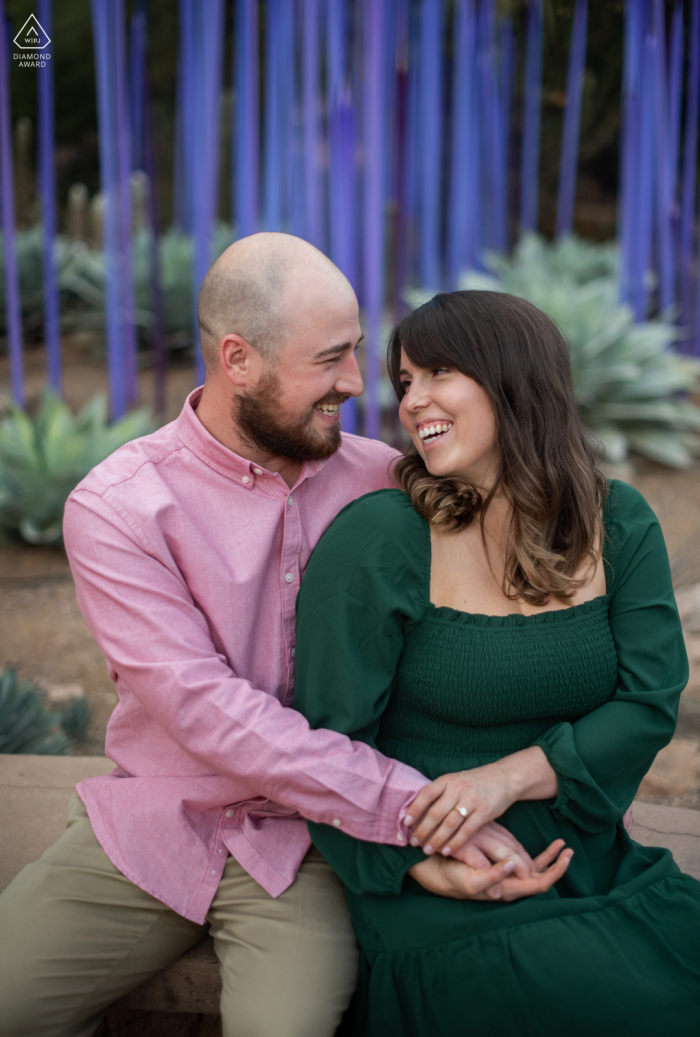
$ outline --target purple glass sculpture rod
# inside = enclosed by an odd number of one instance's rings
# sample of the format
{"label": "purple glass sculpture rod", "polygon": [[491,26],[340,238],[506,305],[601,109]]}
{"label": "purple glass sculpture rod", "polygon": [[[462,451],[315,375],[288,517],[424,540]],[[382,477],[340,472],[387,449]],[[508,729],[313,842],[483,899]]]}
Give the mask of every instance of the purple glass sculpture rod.
{"label": "purple glass sculpture rod", "polygon": [[482,104],[483,155],[484,159],[481,184],[481,193],[488,216],[488,236],[486,245],[500,252],[506,251],[506,172],[503,166],[503,127],[501,123],[502,114],[499,93],[498,58],[496,47],[496,16],[494,0],[483,0],[480,11],[479,24],[480,43],[478,47],[479,84],[481,92]]}
{"label": "purple glass sculpture rod", "polygon": [[91,9],[97,85],[98,122],[101,185],[104,198],[103,225],[105,272],[105,324],[111,417],[115,420],[121,418],[127,410],[128,396],[124,361],[122,315],[123,311],[120,252],[120,217],[118,199],[117,125],[113,87],[116,82],[115,54],[112,44],[114,0],[91,0]]}
{"label": "purple glass sculpture rod", "polygon": [[523,131],[521,169],[520,227],[523,232],[536,231],[538,223],[538,200],[540,137],[541,91],[544,21],[543,23],[543,0],[531,0],[528,17],[526,48],[526,62],[524,92]]}
{"label": "purple glass sculpture rod", "polygon": [[[54,249],[57,228],[56,205],[55,127],[53,60],[48,60],[45,66],[37,69],[38,83],[38,157],[43,239],[44,335],[46,352],[48,383],[53,391],[60,393],[62,385],[59,305]],[[38,0],[38,18],[47,35],[52,38],[53,6],[52,0]]]}
{"label": "purple glass sculpture rod", "polygon": [[117,195],[119,210],[119,228],[120,236],[119,261],[121,265],[122,307],[122,330],[128,405],[138,401],[138,347],[134,313],[135,309],[131,245],[132,214],[131,197],[131,131],[129,118],[127,65],[124,0],[114,0],[113,7],[112,31],[109,42],[114,49],[114,65],[116,69],[116,77],[112,86],[115,95],[118,177]]}
{"label": "purple glass sculpture rod", "polygon": [[257,0],[235,0],[235,34],[234,39],[235,55],[234,68],[235,112],[234,153],[232,166],[233,174],[234,211],[237,237],[244,237],[256,232],[258,208],[258,152],[259,142],[258,119],[259,115],[258,50],[258,9]]}
{"label": "purple glass sculpture rod", "polygon": [[637,219],[638,233],[635,250],[636,266],[634,277],[634,288],[633,307],[636,321],[644,321],[648,315],[650,282],[649,277],[652,265],[653,232],[655,220],[654,187],[657,98],[659,65],[658,58],[658,38],[649,31],[645,36],[642,63],[639,150],[638,154],[639,186]]}
{"label": "purple glass sculpture rod", "polygon": [[304,208],[303,157],[300,75],[300,59],[298,6],[294,3],[288,3],[290,45],[288,71],[288,88],[287,97],[291,155],[289,168],[290,210],[290,227],[293,235],[304,238],[306,231],[306,216]]}
{"label": "purple glass sculpture rod", "polygon": [[203,64],[204,30],[201,23],[205,15],[196,0],[181,0],[181,31],[185,36],[186,53],[185,58],[186,75],[184,96],[185,108],[183,116],[183,147],[185,158],[185,188],[186,208],[190,216],[190,230],[193,240],[191,275],[192,333],[195,355],[195,382],[203,381],[204,369],[197,317],[197,296],[201,282],[202,252],[207,253],[208,238],[205,225],[206,201],[204,197],[206,186],[204,171],[206,160],[203,136],[205,97],[202,82],[204,73]]}
{"label": "purple glass sculpture rod", "polygon": [[184,147],[186,100],[188,43],[185,28],[187,9],[183,0],[178,0],[178,53],[176,79],[175,118],[173,169],[173,227],[182,230],[189,229],[188,215],[186,210],[185,167],[186,160]]}
{"label": "purple glass sculpture rod", "polygon": [[407,277],[407,191],[406,174],[408,135],[407,131],[409,74],[409,0],[398,0],[393,16],[395,24],[394,52],[390,57],[390,69],[392,73],[394,97],[394,148],[392,177],[394,205],[394,220],[393,297],[391,301],[394,319],[398,320],[406,310],[404,295]]}
{"label": "purple glass sculpture rod", "polygon": [[379,352],[384,294],[384,110],[382,63],[385,5],[383,0],[363,0],[363,45],[365,62],[363,81],[363,119],[365,164],[364,168],[363,245],[364,300],[366,313],[367,347],[365,355],[365,417],[363,433],[370,438],[380,438],[381,426],[380,378],[381,364]]}
{"label": "purple glass sculpture rod", "polygon": [[[358,179],[356,163],[358,131],[357,126],[357,114],[348,85],[343,95],[338,114],[339,154],[344,164],[341,171],[339,197],[346,202],[345,208],[340,217],[341,221],[340,252],[338,264],[353,285],[358,286],[359,235],[356,217],[358,192]],[[341,409],[341,417],[344,430],[354,433],[358,431],[358,411],[356,398],[349,398]]]}
{"label": "purple glass sculpture rod", "polygon": [[154,411],[158,416],[164,414],[166,405],[166,383],[167,359],[165,313],[160,264],[161,228],[158,182],[158,165],[153,120],[149,71],[145,59],[147,47],[147,24],[144,33],[144,59],[142,85],[143,91],[142,110],[143,114],[142,125],[143,138],[142,147],[144,166],[148,179],[148,206],[150,229],[150,282],[153,323],[152,327]]}
{"label": "purple glass sculpture rod", "polygon": [[681,120],[684,62],[684,39],[683,8],[681,0],[675,6],[672,24],[669,53],[669,86],[668,115],[669,136],[668,159],[671,176],[671,190],[673,210],[674,240],[676,236],[678,207],[677,202],[678,174]]}
{"label": "purple glass sculpture rod", "polygon": [[0,0],[0,205],[4,250],[5,272],[5,316],[10,364],[11,390],[14,400],[22,406],[25,401],[20,292],[15,247],[15,211],[13,151],[12,146],[9,80],[9,57],[10,53],[8,27],[3,0]]}
{"label": "purple glass sculpture rod", "polygon": [[505,247],[510,248],[511,204],[510,171],[513,101],[517,52],[516,43],[511,17],[503,17],[500,21],[500,100],[502,136],[501,157],[504,173],[504,219],[506,238]]}
{"label": "purple glass sculpture rod", "polygon": [[347,260],[348,244],[346,237],[348,226],[345,213],[347,202],[345,195],[346,184],[343,175],[342,107],[346,81],[346,34],[344,0],[328,0],[326,25],[327,31],[326,49],[327,57],[327,72],[326,79],[327,93],[326,104],[328,115],[328,158],[329,162],[328,191],[330,220],[329,229],[329,247],[331,258],[348,277]]}
{"label": "purple glass sculpture rod", "polygon": [[420,88],[419,106],[420,174],[420,268],[421,282],[425,287],[439,289],[442,283],[440,236],[441,225],[440,210],[440,191],[442,171],[442,24],[443,0],[423,0],[421,11],[421,53],[419,78]]}
{"label": "purple glass sculpture rod", "polygon": [[190,91],[193,103],[193,116],[191,122],[191,138],[185,145],[198,157],[189,187],[192,197],[194,252],[192,271],[193,337],[196,344],[196,377],[198,384],[204,380],[204,364],[201,352],[197,319],[197,298],[199,289],[212,260],[212,245],[218,190],[219,128],[219,100],[221,95],[223,62],[222,47],[224,35],[224,0],[210,0],[205,4],[189,0],[192,5],[191,22],[193,29],[191,40],[191,58],[192,80]]}
{"label": "purple glass sculpture rod", "polygon": [[622,122],[620,163],[621,167],[621,190],[617,234],[620,245],[620,300],[632,305],[636,290],[635,280],[636,276],[640,225],[638,217],[639,197],[639,149],[641,141],[641,74],[646,7],[645,0],[628,0],[625,10],[624,51],[622,106],[623,118]]}
{"label": "purple glass sculpture rod", "polygon": [[[692,304],[692,259],[695,203],[697,176],[698,119],[700,106],[700,0],[692,0],[689,41],[690,48],[686,114],[684,140],[681,198],[680,233],[681,313],[681,318],[686,324],[690,324],[694,315]],[[696,343],[700,343],[696,333]]]}
{"label": "purple glass sculpture rod", "polygon": [[145,169],[145,156],[143,151],[144,139],[143,123],[144,119],[144,89],[146,20],[144,11],[140,9],[135,11],[131,19],[130,28],[129,83],[129,101],[131,129],[131,145],[132,165],[134,169]]}
{"label": "purple glass sculpture rod", "polygon": [[[212,0],[207,6],[208,21],[206,30],[213,35],[207,41],[204,120],[205,130],[207,192],[207,217],[212,237],[218,213],[221,122],[221,104],[223,84],[225,32],[225,0]],[[256,174],[256,214],[257,212],[257,172]],[[209,262],[214,258],[210,253]]]}
{"label": "purple glass sculpture rod", "polygon": [[588,4],[587,0],[577,0],[572,27],[566,90],[567,102],[565,111],[560,164],[556,226],[557,237],[563,237],[572,234],[577,168],[582,95],[585,70]]}
{"label": "purple glass sculpture rod", "polygon": [[656,41],[655,56],[655,109],[653,117],[655,121],[653,150],[656,158],[656,212],[658,245],[659,303],[662,312],[667,313],[672,309],[675,299],[675,258],[673,244],[672,228],[674,199],[672,186],[676,171],[670,168],[672,140],[669,124],[669,103],[667,73],[664,0],[654,0],[654,32]]}
{"label": "purple glass sculpture rod", "polygon": [[285,41],[281,34],[280,7],[286,0],[268,0],[265,10],[264,37],[265,41],[265,87],[264,110],[264,159],[263,178],[265,228],[269,231],[280,231],[282,222],[282,181],[283,167],[282,163],[283,145],[282,127],[283,97],[283,70]]}
{"label": "purple glass sculpture rod", "polygon": [[[331,258],[356,288],[357,282],[355,227],[356,195],[356,170],[355,166],[356,140],[355,113],[350,91],[347,63],[347,10],[345,0],[328,0],[326,14],[327,91],[326,104],[328,115],[328,191],[329,213],[329,253]],[[357,402],[351,396],[340,410],[342,430],[353,433],[357,431]]]}
{"label": "purple glass sculpture rod", "polygon": [[319,144],[319,97],[320,79],[319,56],[319,9],[318,0],[303,0],[302,15],[302,102],[304,197],[306,239],[318,248],[323,248],[321,225],[322,198],[318,156]]}
{"label": "purple glass sculpture rod", "polygon": [[449,218],[447,222],[447,275],[450,288],[454,288],[462,270],[472,267],[476,259],[473,232],[477,197],[474,180],[474,155],[470,146],[472,136],[470,128],[475,117],[473,92],[475,33],[474,0],[459,0],[455,6],[453,35],[455,50],[452,70],[453,74],[452,140],[449,197]]}
{"label": "purple glass sculpture rod", "polygon": [[667,171],[668,183],[667,214],[670,245],[673,263],[672,301],[674,318],[680,317],[680,271],[679,267],[680,253],[679,162],[681,130],[682,97],[684,73],[684,33],[682,0],[677,0],[673,16],[669,48],[668,101],[668,146]]}

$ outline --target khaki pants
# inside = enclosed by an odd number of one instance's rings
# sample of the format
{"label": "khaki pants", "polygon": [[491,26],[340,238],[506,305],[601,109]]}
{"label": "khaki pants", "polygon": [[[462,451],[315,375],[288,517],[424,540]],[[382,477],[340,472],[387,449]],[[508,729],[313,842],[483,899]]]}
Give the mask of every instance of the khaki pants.
{"label": "khaki pants", "polygon": [[[67,831],[38,861],[24,868],[0,897],[0,1037],[90,1037],[108,1005],[168,965],[198,941],[205,931],[134,885],[113,866],[95,838],[85,808],[76,793],[70,803]],[[357,950],[341,883],[316,849],[308,853],[292,886],[275,900],[230,856],[207,919],[219,961],[223,985],[221,1009],[225,1037],[331,1037],[356,985]]]}

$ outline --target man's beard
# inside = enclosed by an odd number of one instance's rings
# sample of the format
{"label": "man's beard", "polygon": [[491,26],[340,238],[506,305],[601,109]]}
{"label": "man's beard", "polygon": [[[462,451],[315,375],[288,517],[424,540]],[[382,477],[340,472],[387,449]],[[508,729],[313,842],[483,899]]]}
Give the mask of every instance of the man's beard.
{"label": "man's beard", "polygon": [[[279,409],[280,383],[273,371],[261,377],[257,389],[233,398],[233,417],[240,435],[249,445],[265,451],[271,455],[300,461],[326,459],[338,450],[341,444],[341,434],[339,422],[335,422],[324,434],[313,427],[313,407],[294,424],[281,424],[277,416]],[[315,404],[341,404],[349,397],[332,391]]]}

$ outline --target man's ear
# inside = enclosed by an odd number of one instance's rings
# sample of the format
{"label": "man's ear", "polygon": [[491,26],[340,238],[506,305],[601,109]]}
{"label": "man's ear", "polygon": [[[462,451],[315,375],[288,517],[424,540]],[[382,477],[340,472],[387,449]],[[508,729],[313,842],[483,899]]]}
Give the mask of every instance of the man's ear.
{"label": "man's ear", "polygon": [[219,348],[219,357],[222,370],[231,383],[239,387],[246,388],[257,384],[260,376],[262,365],[262,359],[259,352],[240,336],[235,334],[229,334],[221,340]]}

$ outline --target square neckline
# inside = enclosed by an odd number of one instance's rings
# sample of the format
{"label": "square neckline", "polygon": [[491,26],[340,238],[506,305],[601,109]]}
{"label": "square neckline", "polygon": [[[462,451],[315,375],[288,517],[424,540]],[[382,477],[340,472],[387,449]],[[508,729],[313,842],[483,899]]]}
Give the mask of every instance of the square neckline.
{"label": "square neckline", "polygon": [[421,516],[427,541],[427,603],[426,614],[430,613],[436,618],[441,618],[436,614],[441,613],[452,621],[461,617],[469,621],[474,621],[495,626],[517,625],[527,621],[551,622],[557,617],[581,616],[609,603],[611,596],[608,571],[611,567],[609,550],[612,545],[609,534],[609,526],[611,514],[612,481],[607,479],[607,491],[603,505],[603,548],[602,557],[606,583],[606,593],[575,605],[528,615],[521,613],[498,614],[474,613],[447,606],[436,606],[430,598],[430,582],[432,563],[432,547],[429,521]]}

